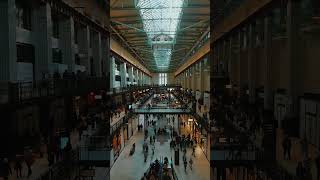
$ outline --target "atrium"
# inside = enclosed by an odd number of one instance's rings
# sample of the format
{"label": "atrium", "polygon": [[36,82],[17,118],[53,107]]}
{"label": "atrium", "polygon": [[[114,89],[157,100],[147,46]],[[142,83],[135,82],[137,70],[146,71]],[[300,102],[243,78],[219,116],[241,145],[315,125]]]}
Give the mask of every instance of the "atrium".
{"label": "atrium", "polygon": [[320,65],[320,0],[314,0],[104,0],[1,0],[0,5],[0,53],[0,180],[197,180],[320,180],[320,77],[318,69]]}

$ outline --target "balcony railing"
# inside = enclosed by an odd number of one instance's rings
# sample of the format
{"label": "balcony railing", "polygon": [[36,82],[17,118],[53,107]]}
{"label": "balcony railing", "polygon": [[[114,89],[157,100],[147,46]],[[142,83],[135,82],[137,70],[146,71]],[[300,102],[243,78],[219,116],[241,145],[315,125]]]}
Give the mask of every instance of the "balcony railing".
{"label": "balcony railing", "polygon": [[[0,104],[11,103],[20,103],[27,100],[43,97],[58,96],[70,95],[74,96],[87,94],[93,91],[97,91],[104,90],[109,91],[109,79],[104,77],[89,77],[85,79],[52,79],[35,81],[25,82],[0,82]],[[166,88],[175,87],[182,87],[178,84],[169,84],[167,85],[150,85],[134,86],[115,88],[108,92],[108,94],[124,93],[130,91],[136,91],[145,89],[150,88],[155,88],[162,87]]]}
{"label": "balcony railing", "polygon": [[88,78],[80,80],[69,79],[61,79],[55,80],[53,79],[36,81],[26,82],[1,82],[0,95],[0,104],[9,103],[19,103],[28,100],[36,98],[52,96],[73,95],[83,95],[93,91],[102,90],[108,90],[108,78]]}

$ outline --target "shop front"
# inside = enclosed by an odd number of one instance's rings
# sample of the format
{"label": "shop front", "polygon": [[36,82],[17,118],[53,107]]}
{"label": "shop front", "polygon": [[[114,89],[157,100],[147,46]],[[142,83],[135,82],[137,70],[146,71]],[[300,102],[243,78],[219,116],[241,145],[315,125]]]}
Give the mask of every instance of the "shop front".
{"label": "shop front", "polygon": [[124,147],[122,143],[123,142],[122,137],[123,139],[123,132],[122,127],[123,119],[120,119],[120,120],[113,125],[112,125],[110,130],[111,136],[112,149],[111,158],[111,164],[113,164],[116,160],[118,157],[120,153],[122,148]]}
{"label": "shop front", "polygon": [[200,126],[202,125],[200,124],[196,121],[194,121],[194,129],[193,134],[194,132],[194,137],[198,145],[200,146],[204,153],[207,158],[208,159],[209,159],[210,153],[210,139],[208,131],[204,128]]}
{"label": "shop front", "polygon": [[121,151],[121,138],[122,138],[120,130],[121,129],[117,130],[114,134],[112,138],[112,150],[113,152],[112,156],[113,154],[112,159],[113,159],[112,164],[114,163],[119,156]]}

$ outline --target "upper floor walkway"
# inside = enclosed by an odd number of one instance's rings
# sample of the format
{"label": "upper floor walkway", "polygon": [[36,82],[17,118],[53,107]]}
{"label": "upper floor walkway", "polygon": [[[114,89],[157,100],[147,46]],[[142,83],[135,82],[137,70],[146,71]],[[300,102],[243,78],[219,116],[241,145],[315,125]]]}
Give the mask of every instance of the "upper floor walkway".
{"label": "upper floor walkway", "polygon": [[120,94],[142,90],[146,89],[159,88],[178,88],[182,86],[175,84],[165,85],[161,86],[157,85],[144,85],[123,87],[111,88],[110,89],[108,77],[89,77],[91,78],[79,79],[52,79],[35,81],[25,82],[14,82],[4,81],[0,82],[0,104],[15,103],[21,103],[21,102],[37,98],[49,97],[60,96],[80,96],[89,94],[91,92],[99,92],[104,91],[108,95],[113,95]]}
{"label": "upper floor walkway", "polygon": [[134,109],[133,112],[137,114],[187,114],[191,113],[191,110],[186,108],[169,109],[167,108],[137,108],[139,109]]}

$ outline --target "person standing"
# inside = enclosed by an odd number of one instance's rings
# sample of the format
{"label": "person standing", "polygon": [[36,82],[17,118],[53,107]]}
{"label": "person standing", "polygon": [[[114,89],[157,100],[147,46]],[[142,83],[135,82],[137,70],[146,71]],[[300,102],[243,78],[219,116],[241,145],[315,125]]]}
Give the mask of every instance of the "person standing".
{"label": "person standing", "polygon": [[147,176],[145,172],[142,178],[141,176],[141,180],[147,180]]}
{"label": "person standing", "polygon": [[28,176],[26,177],[30,177],[32,175],[32,171],[31,167],[33,162],[32,154],[32,150],[30,149],[26,149],[25,154],[25,162],[27,166],[28,172]]}
{"label": "person standing", "polygon": [[319,154],[315,160],[316,167],[317,171],[317,180],[320,180],[320,156]]}
{"label": "person standing", "polygon": [[305,135],[301,142],[301,146],[302,152],[304,157],[302,158],[306,159],[308,156],[309,149],[308,146],[309,146],[308,143],[306,136],[307,135]]}
{"label": "person standing", "polygon": [[311,179],[309,180],[313,179],[312,176],[312,171],[311,173],[312,169],[312,161],[310,157],[307,157],[309,158],[305,159],[303,163],[304,163],[305,173],[305,179]]}
{"label": "person standing", "polygon": [[282,144],[284,156],[285,161],[286,160],[290,160],[291,148],[291,141],[287,135],[286,135],[285,139],[284,139]]}
{"label": "person standing", "polygon": [[20,159],[17,159],[15,163],[15,167],[14,168],[16,172],[17,176],[17,178],[23,177],[22,176],[22,164]]}
{"label": "person standing", "polygon": [[2,169],[3,173],[2,172],[4,179],[4,180],[8,180],[9,176],[10,174],[11,176],[12,171],[11,173],[11,169],[7,158],[4,158],[3,163],[2,161],[2,165],[3,171]]}
{"label": "person standing", "polygon": [[32,168],[31,170],[32,163],[32,159],[28,159],[27,161],[26,159],[27,170],[28,168],[28,173],[27,177],[29,178],[32,174]]}
{"label": "person standing", "polygon": [[298,164],[296,168],[296,176],[297,176],[299,180],[304,180],[306,173],[305,168],[303,166],[302,162],[298,162]]}
{"label": "person standing", "polygon": [[54,163],[54,158],[55,160],[54,153],[53,152],[49,152],[48,155],[48,165],[49,167],[53,165]]}

